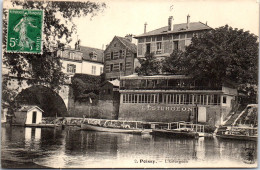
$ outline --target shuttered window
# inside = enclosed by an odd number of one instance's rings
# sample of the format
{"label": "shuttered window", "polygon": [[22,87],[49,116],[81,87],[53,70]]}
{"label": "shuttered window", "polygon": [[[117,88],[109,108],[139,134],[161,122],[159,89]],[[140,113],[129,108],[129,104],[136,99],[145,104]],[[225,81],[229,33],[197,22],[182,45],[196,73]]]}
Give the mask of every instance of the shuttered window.
{"label": "shuttered window", "polygon": [[138,44],[138,55],[142,55],[143,53],[143,44]]}

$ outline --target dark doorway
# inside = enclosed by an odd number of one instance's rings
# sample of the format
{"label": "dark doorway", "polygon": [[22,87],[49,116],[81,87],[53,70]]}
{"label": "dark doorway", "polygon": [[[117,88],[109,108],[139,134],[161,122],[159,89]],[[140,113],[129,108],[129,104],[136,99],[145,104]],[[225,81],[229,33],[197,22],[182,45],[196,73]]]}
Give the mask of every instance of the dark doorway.
{"label": "dark doorway", "polygon": [[151,51],[150,50],[150,43],[146,44],[146,53],[148,53],[148,55]]}
{"label": "dark doorway", "polygon": [[36,123],[36,120],[37,112],[33,112],[32,123]]}

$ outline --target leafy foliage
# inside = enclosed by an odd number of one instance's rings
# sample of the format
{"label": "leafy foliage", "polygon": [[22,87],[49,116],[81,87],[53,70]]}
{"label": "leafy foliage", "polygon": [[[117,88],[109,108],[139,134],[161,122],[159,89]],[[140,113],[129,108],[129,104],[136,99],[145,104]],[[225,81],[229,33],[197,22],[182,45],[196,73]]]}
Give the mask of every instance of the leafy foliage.
{"label": "leafy foliage", "polygon": [[252,84],[248,84],[248,83],[246,84],[240,84],[238,88],[238,92],[241,94],[242,94],[240,98],[240,103],[244,105],[255,103],[258,103],[257,98],[258,98],[258,94],[257,92],[258,90],[257,85]]}
{"label": "leafy foliage", "polygon": [[149,53],[151,54],[147,54],[146,53],[145,58],[138,58],[139,61],[141,66],[140,67],[136,67],[135,72],[139,74],[137,75],[143,75],[147,76],[152,75],[159,74],[161,69],[161,62],[155,58],[153,53]]}
{"label": "leafy foliage", "polygon": [[2,95],[1,102],[2,108],[7,108],[8,110],[8,114],[12,114],[14,111],[14,109],[19,107],[14,100],[14,96],[18,95],[17,94],[17,92],[8,88],[7,87],[9,79],[4,77],[3,76],[2,83]]}
{"label": "leafy foliage", "polygon": [[199,80],[207,79],[213,84],[220,83],[226,80],[230,80],[239,84],[248,83],[253,84],[257,83],[258,57],[258,49],[257,36],[241,29],[234,29],[227,25],[222,27],[221,27],[205,33],[197,37],[192,37],[192,43],[186,49],[186,57],[183,62],[187,67],[187,74],[191,75]]}
{"label": "leafy foliage", "polygon": [[[84,94],[86,94],[94,92],[96,94],[97,94],[100,88],[101,78],[100,76],[96,76],[83,74],[75,74],[71,81],[72,85],[73,93],[76,100]],[[91,94],[91,97],[93,97],[93,94]]]}
{"label": "leafy foliage", "polygon": [[212,86],[218,86],[227,81],[228,80],[239,85],[238,90],[247,95],[246,100],[252,103],[256,102],[256,96],[257,87],[256,89],[258,70],[258,47],[257,36],[241,29],[233,28],[227,25],[203,33],[198,36],[193,37],[190,45],[186,47],[186,52],[174,51],[173,52],[170,57],[164,60],[162,66],[162,71],[174,74],[185,74],[189,75],[202,84]]}
{"label": "leafy foliage", "polygon": [[[43,41],[43,54],[28,54],[10,53],[6,53],[6,45],[7,23],[8,9],[3,9],[3,65],[8,68],[9,73],[17,78],[21,84],[24,77],[27,77],[27,84],[30,85],[39,84],[47,86],[56,91],[60,90],[60,85],[64,84],[67,76],[62,71],[62,65],[60,61],[60,56],[56,55],[57,51],[72,41],[71,37],[76,31],[76,26],[73,22],[74,17],[88,16],[89,15],[92,17],[96,15],[106,7],[106,3],[89,2],[91,1],[83,2],[55,1],[24,1],[11,1],[13,8],[20,9],[27,9],[42,10],[44,11]],[[3,81],[3,93],[5,93],[2,99],[6,102],[13,103],[8,99],[13,99],[16,94],[17,93],[8,91],[7,86],[8,81]]]}
{"label": "leafy foliage", "polygon": [[[61,68],[60,58],[56,54],[57,50],[61,48],[66,44],[72,41],[71,37],[76,31],[76,26],[73,22],[74,17],[86,16],[90,14],[91,16],[95,16],[101,10],[107,6],[103,3],[89,2],[44,1],[12,1],[13,8],[34,9],[43,10],[45,15],[44,19],[43,40],[43,55],[10,53],[6,53],[6,40],[7,39],[3,38],[3,49],[4,55],[3,62],[12,74],[16,75],[19,80],[26,75],[26,76],[30,77],[29,84],[41,83],[47,85],[53,89],[59,89],[59,86],[64,83],[65,77],[64,73],[62,73]],[[4,8],[4,15],[3,32],[5,37],[7,30],[7,17],[8,11]]]}
{"label": "leafy foliage", "polygon": [[170,57],[165,58],[162,62],[162,72],[174,74],[183,74],[188,70],[186,70],[187,68],[185,64],[185,57],[186,57],[184,52],[179,50],[174,50],[170,56]]}

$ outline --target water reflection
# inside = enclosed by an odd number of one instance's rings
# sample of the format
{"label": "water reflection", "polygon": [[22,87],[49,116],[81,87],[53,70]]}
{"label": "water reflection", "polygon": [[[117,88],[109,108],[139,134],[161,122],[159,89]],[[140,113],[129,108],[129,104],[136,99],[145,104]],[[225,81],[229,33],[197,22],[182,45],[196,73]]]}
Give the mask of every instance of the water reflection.
{"label": "water reflection", "polygon": [[[67,128],[65,130],[48,128],[44,129],[39,128],[9,127],[2,127],[2,159],[21,161],[32,161],[42,165],[58,168],[115,167],[184,167],[200,167],[204,165],[208,167],[215,166],[225,167],[244,166],[256,166],[256,155],[257,147],[256,142],[231,140],[223,140],[216,138],[182,139],[170,139],[148,135],[143,136],[139,135],[123,134],[111,134],[103,132],[93,132],[83,131]],[[141,160],[155,160],[157,163],[140,163]]]}

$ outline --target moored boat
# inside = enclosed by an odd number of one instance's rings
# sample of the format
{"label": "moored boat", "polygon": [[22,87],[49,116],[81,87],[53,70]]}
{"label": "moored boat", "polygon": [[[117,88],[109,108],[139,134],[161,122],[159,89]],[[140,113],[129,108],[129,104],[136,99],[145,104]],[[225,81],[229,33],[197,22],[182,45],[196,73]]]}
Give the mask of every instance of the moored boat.
{"label": "moored boat", "polygon": [[240,135],[226,134],[221,134],[223,135],[219,135],[218,137],[226,139],[231,139],[244,140],[257,141],[258,140],[258,136],[254,136]]}
{"label": "moored boat", "polygon": [[196,132],[190,131],[185,131],[170,129],[153,129],[152,131],[152,135],[160,136],[169,137],[173,137],[188,138],[198,138],[199,136],[200,135]]}
{"label": "moored boat", "polygon": [[106,127],[98,125],[93,125],[85,123],[83,123],[81,124],[81,128],[82,130],[97,131],[104,132],[121,133],[126,133],[137,134],[141,134],[143,130],[142,129],[138,129],[134,128],[133,129],[129,128],[125,128],[111,127]]}
{"label": "moored boat", "polygon": [[258,137],[258,128],[256,127],[244,127],[234,126],[230,126],[232,127],[227,127],[226,131],[219,135],[218,137],[228,139],[247,140],[256,141],[257,141]]}
{"label": "moored boat", "polygon": [[165,125],[154,124],[152,132],[152,135],[159,136],[169,137],[174,138],[197,138],[201,136],[204,136],[204,125],[194,124],[193,124],[189,122],[170,122],[172,123],[167,123],[165,127]]}
{"label": "moored boat", "polygon": [[44,128],[50,128],[61,127],[61,125],[55,124],[11,124],[14,126],[20,126],[29,127]]}

